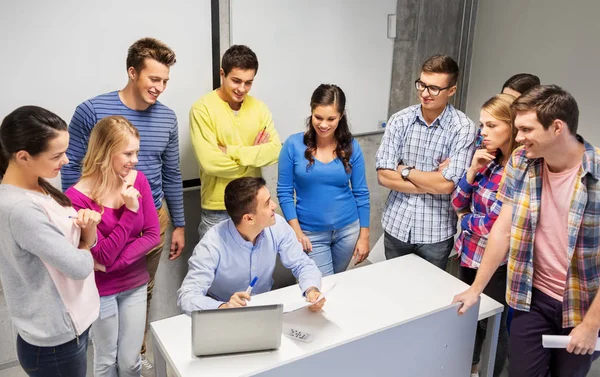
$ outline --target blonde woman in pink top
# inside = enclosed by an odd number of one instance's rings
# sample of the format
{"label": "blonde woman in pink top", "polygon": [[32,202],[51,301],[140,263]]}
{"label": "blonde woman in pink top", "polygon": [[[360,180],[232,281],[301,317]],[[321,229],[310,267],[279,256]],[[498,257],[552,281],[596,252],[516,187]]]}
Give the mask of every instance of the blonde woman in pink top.
{"label": "blonde woman in pink top", "polygon": [[78,213],[71,205],[71,201],[46,180],[57,176],[62,166],[69,161],[65,154],[69,141],[66,123],[58,116],[40,107],[26,106],[17,109],[5,117],[0,127],[0,243],[0,276],[12,323],[17,331],[17,353],[20,364],[28,375],[34,377],[64,376],[85,377],[87,367],[88,328],[99,315],[99,299],[93,275],[93,258],[88,249],[96,242],[96,225],[100,220],[100,214],[89,209],[81,209]]}
{"label": "blonde woman in pink top", "polygon": [[149,183],[143,173],[133,169],[138,161],[140,141],[137,129],[124,117],[113,116],[104,118],[95,125],[90,136],[88,148],[83,163],[81,180],[65,192],[76,208],[88,208],[103,213],[97,230],[98,243],[90,249],[95,261],[96,281],[101,298],[100,317],[91,328],[95,354],[94,361],[95,376],[141,376],[140,350],[143,341],[145,326],[147,287],[149,276],[144,255],[160,243],[159,222]]}

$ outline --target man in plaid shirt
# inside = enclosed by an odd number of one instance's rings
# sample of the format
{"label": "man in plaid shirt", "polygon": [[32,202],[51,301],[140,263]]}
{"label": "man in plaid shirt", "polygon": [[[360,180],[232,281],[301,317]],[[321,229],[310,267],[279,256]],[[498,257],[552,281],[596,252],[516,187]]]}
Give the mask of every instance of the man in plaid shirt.
{"label": "man in plaid shirt", "polygon": [[[509,349],[510,358],[509,375],[515,377],[556,375],[561,376],[585,376],[598,354],[594,352],[600,326],[600,300],[596,298],[600,280],[600,151],[577,135],[578,109],[575,99],[567,92],[555,85],[533,87],[512,103],[515,114],[514,124],[518,131],[516,141],[523,145],[513,153],[507,165],[497,196],[503,203],[500,214],[491,231],[481,265],[474,282],[468,290],[456,296],[452,302],[463,302],[459,313],[463,313],[475,303],[494,272],[508,253],[507,303],[515,309],[511,330]],[[567,350],[546,349],[542,347],[542,335],[571,335]]]}
{"label": "man in plaid shirt", "polygon": [[470,164],[474,150],[475,126],[467,116],[447,102],[455,94],[459,71],[457,63],[450,56],[434,55],[423,64],[420,78],[414,82],[419,95],[420,104],[409,107],[393,115],[389,121],[376,157],[376,164],[379,184],[391,190],[382,217],[385,253],[387,259],[414,253],[444,270],[453,244],[457,218],[450,201],[450,195]]}

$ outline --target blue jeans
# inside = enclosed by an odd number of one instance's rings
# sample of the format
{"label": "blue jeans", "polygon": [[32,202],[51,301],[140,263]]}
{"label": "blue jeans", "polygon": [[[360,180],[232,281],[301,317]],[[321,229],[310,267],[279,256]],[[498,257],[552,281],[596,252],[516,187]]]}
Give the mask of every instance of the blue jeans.
{"label": "blue jeans", "polygon": [[384,246],[386,259],[390,259],[406,255],[413,253],[442,269],[445,270],[449,256],[454,244],[454,240],[452,237],[444,241],[428,244],[413,244],[404,242],[397,239],[384,231]]}
{"label": "blue jeans", "polygon": [[208,210],[202,209],[201,214],[201,221],[198,228],[199,236],[199,242],[210,228],[219,223],[230,218],[227,211],[221,210]]}
{"label": "blue jeans", "polygon": [[84,377],[86,376],[87,363],[88,329],[81,334],[79,338],[55,347],[40,347],[32,345],[23,340],[19,335],[17,338],[17,353],[20,364],[29,377],[56,377],[61,376]]}
{"label": "blue jeans", "polygon": [[345,271],[349,264],[356,246],[360,231],[360,227],[359,220],[356,221],[338,230],[317,232],[307,231],[302,231],[309,239],[312,245],[312,251],[307,254],[315,263],[321,272],[323,276],[325,276]]}
{"label": "blue jeans", "polygon": [[112,295],[100,297],[100,317],[92,326],[92,339],[94,346],[94,369],[96,377],[139,377],[141,373],[140,349],[144,338],[146,309],[147,285],[145,284],[139,287]]}

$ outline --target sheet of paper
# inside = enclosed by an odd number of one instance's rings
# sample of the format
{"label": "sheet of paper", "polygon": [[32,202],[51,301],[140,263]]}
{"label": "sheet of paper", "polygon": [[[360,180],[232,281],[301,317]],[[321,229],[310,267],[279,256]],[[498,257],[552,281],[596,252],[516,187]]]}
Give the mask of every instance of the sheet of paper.
{"label": "sheet of paper", "polygon": [[[307,302],[305,297],[303,296],[298,297],[296,296],[284,301],[275,301],[266,297],[262,296],[264,297],[258,296],[253,296],[251,300],[249,301],[247,306],[258,306],[279,304],[283,304],[284,307],[283,310],[284,313],[295,311],[314,304],[315,303]],[[327,287],[326,287],[321,291],[321,295],[317,301],[318,301],[329,296],[335,287],[337,283],[334,283]]]}
{"label": "sheet of paper", "polygon": [[[571,338],[570,336],[554,335],[543,335],[542,338],[543,348],[558,348],[565,349],[567,346]],[[595,350],[600,352],[600,339],[598,339],[596,343]]]}

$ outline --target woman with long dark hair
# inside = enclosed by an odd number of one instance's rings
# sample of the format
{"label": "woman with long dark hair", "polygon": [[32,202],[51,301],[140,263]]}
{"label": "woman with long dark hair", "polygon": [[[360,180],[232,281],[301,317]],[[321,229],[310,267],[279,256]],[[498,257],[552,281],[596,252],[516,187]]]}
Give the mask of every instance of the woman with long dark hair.
{"label": "woman with long dark hair", "polygon": [[89,209],[76,211],[67,197],[46,180],[57,176],[68,160],[65,154],[69,141],[66,123],[58,116],[40,107],[24,106],[7,115],[0,126],[0,217],[0,276],[12,323],[17,331],[17,353],[20,364],[29,376],[62,376],[85,377],[87,366],[88,330],[99,314],[99,298],[94,279],[93,270],[94,261],[89,251],[96,241],[96,226],[100,220],[100,214]]}
{"label": "woman with long dark hair", "polygon": [[368,187],[366,182],[364,158],[360,146],[351,134],[345,109],[346,99],[344,92],[336,85],[321,84],[313,93],[310,104],[312,114],[307,120],[307,132],[291,135],[284,144],[279,157],[277,194],[284,216],[295,232],[304,249],[315,262],[324,276],[346,270],[353,257],[356,264],[362,262],[369,254],[369,224],[370,208]]}

